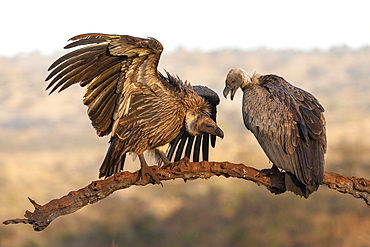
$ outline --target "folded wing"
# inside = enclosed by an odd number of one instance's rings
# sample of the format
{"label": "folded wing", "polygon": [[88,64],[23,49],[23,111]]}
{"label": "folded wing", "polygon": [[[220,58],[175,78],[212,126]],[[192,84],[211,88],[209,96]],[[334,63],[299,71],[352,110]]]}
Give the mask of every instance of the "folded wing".
{"label": "folded wing", "polygon": [[319,185],[323,178],[324,158],[323,156],[326,151],[326,144],[325,121],[323,114],[324,109],[319,103],[314,96],[307,92],[291,85],[282,78],[274,75],[268,75],[261,79],[261,85],[267,92],[264,100],[259,100],[260,104],[256,105],[251,109],[254,113],[255,119],[248,120],[251,130],[255,135],[260,144],[272,162],[281,168],[296,175],[299,181],[307,185]]}

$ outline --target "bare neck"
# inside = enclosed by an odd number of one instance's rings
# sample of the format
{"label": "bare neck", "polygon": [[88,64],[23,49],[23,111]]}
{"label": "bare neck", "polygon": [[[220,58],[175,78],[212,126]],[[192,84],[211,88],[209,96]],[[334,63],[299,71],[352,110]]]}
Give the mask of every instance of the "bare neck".
{"label": "bare neck", "polygon": [[245,70],[241,69],[243,81],[242,79],[242,85],[241,83],[240,88],[244,91],[247,86],[251,81],[251,77],[249,75]]}
{"label": "bare neck", "polygon": [[247,73],[245,79],[243,81],[242,85],[240,86],[243,91],[248,87],[252,85],[258,85],[260,84],[259,79],[262,76],[259,74],[254,73],[251,78]]}

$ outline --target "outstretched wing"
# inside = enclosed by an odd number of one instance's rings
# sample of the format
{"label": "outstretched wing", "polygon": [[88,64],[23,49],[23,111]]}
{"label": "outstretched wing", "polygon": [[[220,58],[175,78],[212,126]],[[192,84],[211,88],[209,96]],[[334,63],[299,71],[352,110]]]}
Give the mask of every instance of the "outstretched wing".
{"label": "outstretched wing", "polygon": [[[184,157],[190,158],[192,152],[193,154],[193,161],[198,163],[200,156],[200,152],[202,149],[202,157],[204,161],[208,161],[209,155],[209,142],[214,149],[216,142],[216,136],[207,134],[202,135],[194,137],[188,133],[184,123],[180,132],[176,138],[171,141],[167,153],[167,158],[171,161],[174,155],[173,161],[177,161]],[[216,123],[217,107],[220,101],[218,94],[209,88],[205,86],[193,86],[194,91],[199,95],[204,98],[210,107],[210,116]]]}
{"label": "outstretched wing", "polygon": [[[290,84],[280,77],[273,75],[268,75],[260,77],[261,85],[260,91],[255,91],[255,95],[245,95],[243,105],[250,105],[250,114],[244,116],[244,120],[246,125],[254,134],[269,158],[274,164],[283,169],[296,175],[299,181],[307,185],[319,185],[323,177],[324,158],[323,156],[326,150],[326,144],[325,121],[323,114],[324,109],[319,103],[316,98],[309,93]],[[257,103],[255,98],[259,98]]]}
{"label": "outstretched wing", "polygon": [[157,68],[160,56],[163,50],[161,43],[153,38],[139,38],[126,35],[84,34],[73,37],[69,40],[74,41],[65,47],[67,49],[82,46],[82,48],[73,51],[63,56],[54,62],[49,68],[50,73],[46,80],[51,80],[46,89],[52,88],[50,94],[59,88],[59,92],[78,82],[81,87],[87,86],[87,90],[84,96],[84,103],[88,108],[88,115],[99,136],[103,136],[111,133],[115,136],[118,126],[118,120],[128,113],[132,103],[132,95],[135,94],[144,87],[149,90],[143,90],[153,94],[155,90],[161,89],[165,90],[166,85],[162,83],[158,75]]}

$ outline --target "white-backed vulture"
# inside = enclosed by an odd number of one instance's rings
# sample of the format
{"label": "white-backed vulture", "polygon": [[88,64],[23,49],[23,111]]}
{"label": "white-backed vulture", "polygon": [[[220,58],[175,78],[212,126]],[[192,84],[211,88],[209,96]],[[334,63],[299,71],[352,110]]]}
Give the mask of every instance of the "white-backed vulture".
{"label": "white-backed vulture", "polygon": [[255,74],[251,77],[242,69],[231,69],[228,74],[225,83],[223,94],[225,99],[230,92],[232,101],[238,88],[242,88],[243,94],[242,113],[245,127],[253,133],[269,159],[273,164],[272,169],[267,169],[263,172],[277,172],[279,168],[283,169],[287,175],[285,180],[286,184],[286,189],[291,191],[306,198],[312,193],[317,190],[323,179],[324,173],[324,156],[327,146],[325,120],[323,113],[324,109],[313,95],[288,83],[285,79],[276,75],[261,75]]}
{"label": "white-backed vulture", "polygon": [[161,182],[145,161],[143,153],[148,150],[154,151],[166,163],[170,163],[162,151],[179,133],[183,125],[188,133],[195,136],[206,134],[212,134],[223,138],[223,132],[209,116],[210,106],[205,100],[195,92],[190,84],[182,82],[178,77],[174,77],[167,73],[163,76],[157,69],[160,57],[163,50],[162,44],[154,38],[139,38],[126,35],[84,34],[71,38],[72,43],[68,44],[65,48],[82,47],[59,58],[49,67],[50,74],[45,81],[52,80],[46,89],[52,88],[50,94],[59,88],[59,92],[76,83],[83,87],[87,86],[83,101],[88,108],[87,112],[93,126],[100,137],[111,134],[110,145],[99,172],[99,177],[108,177],[122,170],[124,164],[126,153],[134,153],[138,155],[141,166],[141,178],[146,174],[151,176],[157,184]]}

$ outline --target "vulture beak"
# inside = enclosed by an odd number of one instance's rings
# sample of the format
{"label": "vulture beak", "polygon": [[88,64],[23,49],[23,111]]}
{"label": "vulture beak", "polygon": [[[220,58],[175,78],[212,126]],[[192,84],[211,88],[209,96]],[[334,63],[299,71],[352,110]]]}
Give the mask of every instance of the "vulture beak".
{"label": "vulture beak", "polygon": [[230,88],[230,87],[226,85],[223,91],[223,94],[226,99],[228,94],[229,94]]}
{"label": "vulture beak", "polygon": [[233,88],[232,90],[231,88],[231,93],[230,98],[232,101],[237,90],[237,88]]}
{"label": "vulture beak", "polygon": [[193,123],[192,122],[188,128],[189,133],[194,136],[198,135],[202,135],[207,133],[213,135],[217,136],[223,139],[224,135],[223,131],[219,128],[217,124],[209,117],[205,115],[204,115],[200,117],[198,117]]}
{"label": "vulture beak", "polygon": [[213,134],[221,138],[222,140],[224,136],[224,135],[223,131],[218,127],[217,127]]}
{"label": "vulture beak", "polygon": [[207,124],[204,128],[204,130],[202,126],[202,132],[205,133],[209,133],[209,134],[217,136],[221,138],[222,140],[224,136],[224,132],[220,129],[214,121],[214,124],[212,125]]}
{"label": "vulture beak", "polygon": [[231,92],[230,99],[233,100],[235,93],[237,90],[237,88],[231,88],[227,85],[226,85],[223,91],[223,94],[226,99],[227,97],[227,96],[231,90]]}

